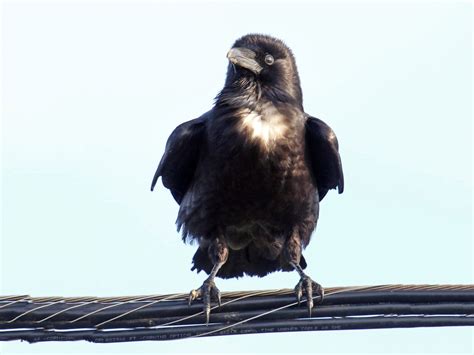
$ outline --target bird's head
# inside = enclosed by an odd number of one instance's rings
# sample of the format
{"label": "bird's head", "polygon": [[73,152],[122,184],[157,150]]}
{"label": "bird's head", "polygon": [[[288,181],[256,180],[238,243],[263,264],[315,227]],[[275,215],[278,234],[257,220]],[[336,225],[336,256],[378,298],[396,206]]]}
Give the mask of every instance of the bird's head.
{"label": "bird's head", "polygon": [[260,98],[268,99],[272,101],[290,102],[302,107],[302,94],[300,86],[300,82],[294,57],[290,49],[280,40],[267,35],[255,34],[250,34],[244,36],[237,40],[227,54],[229,60],[229,64],[226,81],[226,88],[236,89],[244,92],[252,91]]}

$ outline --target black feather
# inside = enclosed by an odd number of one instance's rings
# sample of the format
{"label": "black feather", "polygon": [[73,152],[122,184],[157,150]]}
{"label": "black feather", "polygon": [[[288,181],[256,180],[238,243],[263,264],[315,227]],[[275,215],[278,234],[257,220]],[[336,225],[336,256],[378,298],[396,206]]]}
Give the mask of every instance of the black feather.
{"label": "black feather", "polygon": [[[215,106],[201,117],[178,126],[168,140],[165,151],[152,182],[152,190],[160,176],[180,206],[177,219],[178,229],[182,230],[184,241],[198,241],[199,247],[193,259],[193,269],[209,273],[218,257],[216,250],[216,241],[228,247],[227,260],[216,275],[225,278],[247,275],[263,276],[276,270],[291,271],[290,261],[306,268],[306,262],[301,253],[308,244],[317,223],[319,212],[319,203],[329,189],[336,188],[342,193],[344,185],[337,140],[332,130],[323,122],[306,114],[303,109],[301,86],[293,54],[282,41],[263,35],[246,35],[235,42],[234,48],[245,48],[244,52],[253,54],[254,65],[229,63],[225,86],[216,98]],[[269,65],[263,60],[269,53],[275,61]]]}
{"label": "black feather", "polygon": [[339,193],[342,193],[344,189],[344,180],[341,159],[338,150],[339,148],[337,139],[335,134],[330,127],[321,120],[310,116],[308,116],[306,123],[306,144],[313,177],[315,179],[319,195],[320,202],[329,190],[337,188]]}
{"label": "black feather", "polygon": [[155,173],[151,186],[152,192],[159,177],[161,176],[163,185],[170,190],[174,198],[179,204],[190,185],[194,175],[202,147],[205,142],[204,138],[205,128],[205,120],[207,113],[199,118],[186,122],[178,126],[172,133],[168,139],[164,154]]}

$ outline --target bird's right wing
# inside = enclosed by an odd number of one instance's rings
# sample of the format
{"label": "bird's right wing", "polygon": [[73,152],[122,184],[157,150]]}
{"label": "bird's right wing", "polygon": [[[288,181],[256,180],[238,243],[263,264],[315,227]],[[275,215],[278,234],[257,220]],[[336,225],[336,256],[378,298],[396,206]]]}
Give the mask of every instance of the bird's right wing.
{"label": "bird's right wing", "polygon": [[184,123],[175,128],[167,141],[164,154],[155,173],[151,186],[152,192],[158,179],[161,175],[163,185],[170,190],[177,203],[180,204],[192,181],[198,163],[200,152],[205,136],[205,119],[207,115],[205,114],[198,118]]}

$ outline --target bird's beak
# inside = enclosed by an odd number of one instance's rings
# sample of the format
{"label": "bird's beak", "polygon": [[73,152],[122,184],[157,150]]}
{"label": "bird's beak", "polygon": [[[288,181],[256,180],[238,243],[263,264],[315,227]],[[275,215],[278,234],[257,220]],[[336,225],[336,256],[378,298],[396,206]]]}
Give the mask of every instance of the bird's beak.
{"label": "bird's beak", "polygon": [[229,50],[227,57],[231,63],[247,69],[252,71],[253,73],[258,74],[263,70],[262,66],[255,60],[256,56],[255,52],[249,49],[241,47],[237,47]]}

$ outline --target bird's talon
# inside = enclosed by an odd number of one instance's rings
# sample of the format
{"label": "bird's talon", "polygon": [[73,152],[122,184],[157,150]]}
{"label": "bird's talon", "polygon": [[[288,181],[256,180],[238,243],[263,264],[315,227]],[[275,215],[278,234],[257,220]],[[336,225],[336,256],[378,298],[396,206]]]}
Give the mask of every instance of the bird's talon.
{"label": "bird's talon", "polygon": [[188,305],[190,306],[194,300],[201,296],[201,289],[194,289],[196,290],[191,290],[189,294],[188,301]]}
{"label": "bird's talon", "polygon": [[312,292],[316,292],[319,296],[319,300],[318,298],[317,304],[321,304],[323,302],[324,298],[324,288],[319,284],[315,283],[316,285],[316,289]]}
{"label": "bird's talon", "polygon": [[298,302],[298,306],[300,304],[303,293],[305,294],[307,305],[309,318],[312,314],[312,309],[314,305],[313,298],[313,294],[316,294],[320,296],[318,303],[321,303],[324,295],[324,290],[321,285],[320,285],[307,276],[303,276],[295,287],[295,291]]}
{"label": "bird's talon", "polygon": [[298,304],[299,305],[300,305],[302,296],[302,283],[301,281],[296,285],[295,290],[296,296]]}
{"label": "bird's talon", "polygon": [[207,325],[209,323],[211,306],[211,300],[217,300],[220,307],[221,303],[221,294],[219,290],[216,286],[213,280],[206,280],[200,288],[191,291],[189,297],[189,306],[192,302],[192,301],[198,298],[201,298],[203,303],[203,311]]}

